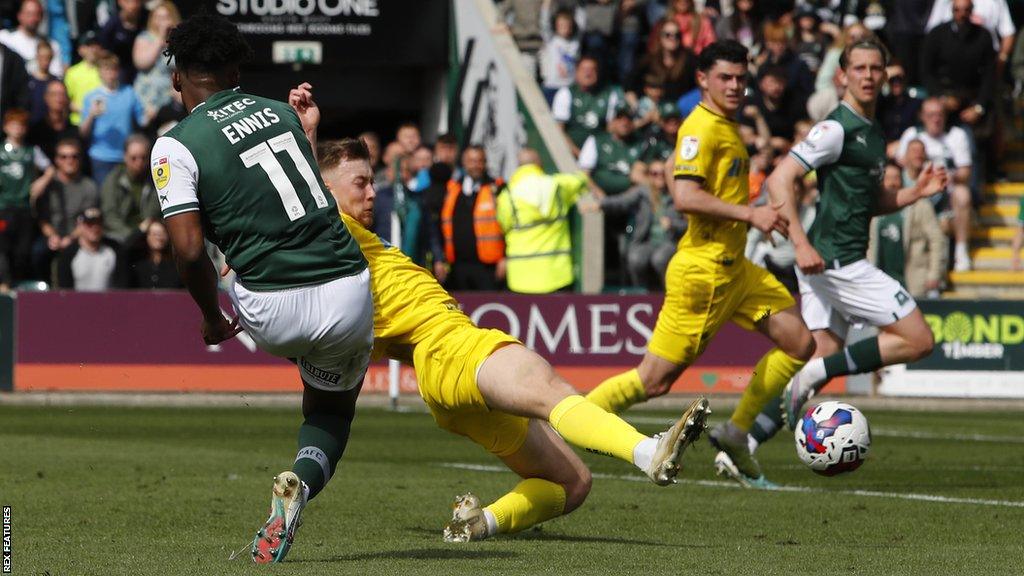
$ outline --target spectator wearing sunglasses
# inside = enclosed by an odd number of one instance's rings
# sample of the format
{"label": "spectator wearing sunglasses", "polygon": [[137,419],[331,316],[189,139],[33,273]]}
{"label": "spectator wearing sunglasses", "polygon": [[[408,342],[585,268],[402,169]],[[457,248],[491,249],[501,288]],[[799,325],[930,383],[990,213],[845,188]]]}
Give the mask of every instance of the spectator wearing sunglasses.
{"label": "spectator wearing sunglasses", "polygon": [[76,138],[67,138],[57,142],[53,168],[45,171],[44,175],[32,185],[35,190],[37,184],[41,189],[35,204],[38,224],[41,234],[33,246],[32,255],[33,268],[36,276],[52,283],[53,279],[52,261],[57,254],[75,243],[76,217],[87,209],[99,207],[99,191],[94,181],[82,173],[83,152],[81,142]]}

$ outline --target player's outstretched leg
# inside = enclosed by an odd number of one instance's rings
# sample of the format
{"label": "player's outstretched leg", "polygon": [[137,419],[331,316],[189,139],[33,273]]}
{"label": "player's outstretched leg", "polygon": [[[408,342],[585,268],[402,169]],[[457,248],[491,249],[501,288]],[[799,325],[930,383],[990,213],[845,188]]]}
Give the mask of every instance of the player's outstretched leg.
{"label": "player's outstretched leg", "polygon": [[608,412],[618,414],[637,404],[648,400],[638,369],[634,368],[626,372],[608,378],[586,395],[587,399]]}
{"label": "player's outstretched leg", "polygon": [[708,411],[706,399],[697,400],[684,414],[677,423],[658,439],[646,437],[619,417],[604,410],[577,393],[543,358],[521,345],[515,344],[498,349],[481,365],[477,384],[488,407],[513,414],[546,420],[567,442],[590,451],[615,457],[634,464],[659,485],[669,484],[678,472],[682,454],[686,447],[698,438],[704,427]]}
{"label": "player's outstretched leg", "polygon": [[747,487],[764,487],[765,482],[759,464],[749,449],[748,436],[761,410],[778,395],[789,381],[813,354],[815,349],[814,340],[794,308],[790,307],[766,318],[756,326],[779,346],[765,354],[755,367],[753,375],[740,400],[730,420],[716,427],[709,435],[710,442],[729,458],[716,457],[716,466],[719,473],[730,477]]}
{"label": "player's outstretched leg", "polygon": [[581,505],[589,493],[591,486],[591,472],[566,443],[553,431],[548,423],[530,418],[525,442],[516,452],[500,458],[511,469],[524,479],[508,493],[485,507],[477,496],[468,494],[457,497],[453,506],[453,518],[444,528],[443,535],[445,542],[465,542],[483,539],[497,534],[518,532],[548,520],[571,512]]}
{"label": "player's outstretched leg", "polygon": [[648,351],[642,359],[638,367],[605,380],[587,395],[587,399],[609,412],[619,414],[634,405],[667,393],[675,382],[686,368],[687,364],[678,364],[662,358]]}
{"label": "player's outstretched leg", "polygon": [[297,528],[301,521],[301,514],[308,500],[309,488],[296,474],[290,471],[285,471],[274,477],[270,516],[256,535],[251,550],[253,561],[258,564],[281,562],[289,552]]}
{"label": "player's outstretched leg", "polygon": [[322,490],[330,479],[343,455],[348,439],[360,387],[344,392],[327,392],[305,384],[303,396],[303,412],[305,419],[300,428],[298,438],[299,449],[291,470],[278,474],[274,480],[270,516],[254,539],[252,550],[253,560],[258,563],[282,562],[290,550],[302,511],[306,504]]}
{"label": "player's outstretched leg", "polygon": [[809,373],[814,370],[813,365],[824,356],[829,356],[842,350],[844,344],[842,338],[828,329],[822,329],[811,332],[815,342],[814,357],[793,377],[779,398],[768,402],[757,416],[748,436],[748,443],[751,452],[755,452],[760,445],[769,440],[786,425],[783,415],[783,404],[788,404],[786,395],[790,391],[794,381],[806,379]]}
{"label": "player's outstretched leg", "polygon": [[778,395],[778,392],[803,363],[778,349],[772,349],[756,365],[753,377],[744,392],[733,414],[729,420],[715,427],[709,435],[709,439],[715,448],[727,455],[728,459],[717,457],[715,463],[719,473],[727,476],[748,487],[763,487],[764,481],[760,466],[749,449],[747,437],[761,408]]}
{"label": "player's outstretched leg", "polygon": [[934,345],[934,337],[919,308],[915,308],[909,315],[889,325],[881,327],[879,336],[858,341],[828,356],[810,361],[783,393],[782,398],[783,416],[788,427],[793,431],[799,419],[801,410],[807,400],[822,389],[834,377],[852,374],[870,373],[884,366],[916,361],[930,354]]}

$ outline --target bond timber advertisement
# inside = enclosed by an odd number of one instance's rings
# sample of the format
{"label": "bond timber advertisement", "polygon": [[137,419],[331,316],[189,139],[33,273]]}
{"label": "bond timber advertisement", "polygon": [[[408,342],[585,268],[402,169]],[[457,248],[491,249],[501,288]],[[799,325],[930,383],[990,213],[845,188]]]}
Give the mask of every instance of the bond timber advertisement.
{"label": "bond timber advertisement", "polygon": [[998,301],[969,301],[950,300],[922,302],[922,309],[935,337],[936,346],[929,357],[908,368],[915,370],[1002,370],[1017,371],[1024,370],[1024,318],[1020,315],[1021,307],[1019,303]]}
{"label": "bond timber advertisement", "polygon": [[[52,292],[19,294],[17,301],[17,357],[14,390],[64,390],[268,392],[301,390],[296,370],[289,362],[261,353],[245,334],[215,347],[204,346],[199,335],[200,316],[185,292],[143,292],[97,293]],[[635,366],[639,362],[660,310],[661,296],[585,296],[568,294],[539,297],[494,294],[458,294],[464,311],[480,326],[505,330],[544,356],[575,386],[587,391],[610,376]],[[712,342],[702,359],[677,382],[676,391],[720,393],[741,393],[757,360],[770,347],[766,338],[729,324]],[[383,363],[372,368],[363,391],[387,391],[387,368]],[[407,368],[402,375],[402,392],[416,394],[415,374]],[[230,311],[228,300],[222,299],[223,310]]]}
{"label": "bond timber advertisement", "polygon": [[1020,302],[1010,301],[943,300],[927,301],[918,302],[935,339],[935,348],[930,356],[916,363],[884,371],[878,390],[880,394],[898,396],[964,397],[996,397],[1017,398],[1024,397],[1024,319]]}

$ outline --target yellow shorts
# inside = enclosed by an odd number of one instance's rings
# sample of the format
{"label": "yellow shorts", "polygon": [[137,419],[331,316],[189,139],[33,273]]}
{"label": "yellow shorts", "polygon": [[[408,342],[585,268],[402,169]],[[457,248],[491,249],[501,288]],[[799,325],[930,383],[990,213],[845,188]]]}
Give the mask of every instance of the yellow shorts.
{"label": "yellow shorts", "polygon": [[497,456],[508,456],[518,451],[526,440],[528,419],[489,409],[477,386],[477,372],[485,360],[497,349],[508,344],[519,344],[518,340],[498,330],[477,328],[460,312],[458,321],[453,313],[453,322],[445,324],[435,338],[428,338],[417,344],[412,354],[420,393],[438,425],[445,430],[467,437]]}
{"label": "yellow shorts", "polygon": [[682,251],[678,251],[669,263],[666,275],[666,296],[648,347],[651,353],[677,364],[691,364],[702,354],[710,340],[726,321],[731,321],[748,330],[754,330],[756,324],[772,314],[794,306],[796,302],[783,285],[769,272],[742,258],[729,266],[713,264],[713,272],[706,260],[700,261]]}

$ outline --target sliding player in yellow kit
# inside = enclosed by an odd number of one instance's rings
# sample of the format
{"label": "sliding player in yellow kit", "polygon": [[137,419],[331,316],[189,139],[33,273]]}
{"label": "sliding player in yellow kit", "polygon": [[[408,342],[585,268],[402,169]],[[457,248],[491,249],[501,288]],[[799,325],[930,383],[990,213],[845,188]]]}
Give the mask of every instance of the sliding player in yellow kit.
{"label": "sliding player in yellow kit", "polygon": [[[642,435],[627,423],[580,396],[545,360],[502,331],[477,328],[430,273],[365,228],[372,223],[375,193],[368,151],[362,141],[349,139],[327,145],[319,157],[325,180],[338,202],[344,222],[360,246],[370,266],[374,314],[374,356],[397,358],[415,367],[420,393],[440,427],[469,438],[499,458],[524,479],[511,491],[486,507],[470,493],[456,499],[453,517],[443,531],[446,542],[478,540],[500,533],[516,532],[574,510],[585,500],[591,485],[590,471],[566,443],[633,463],[658,485],[671,484],[678,472],[683,451],[702,434],[708,412],[706,399],[695,400],[672,427],[655,439]],[[289,101],[297,108],[308,137],[315,143],[315,125],[309,112],[313,105],[307,84],[293,90]]]}
{"label": "sliding player in yellow kit", "polygon": [[608,379],[592,391],[587,399],[615,414],[641,401],[667,393],[682,372],[702,354],[708,343],[726,321],[732,321],[746,329],[761,331],[777,345],[761,359],[730,420],[708,434],[713,445],[721,451],[714,460],[718,471],[749,487],[768,487],[759,466],[747,448],[747,433],[766,402],[778,396],[791,378],[814,353],[814,342],[787,290],[773,275],[743,257],[748,225],[770,234],[774,230],[786,236],[788,223],[775,206],[749,207],[748,182],[749,158],[738,132],[735,116],[742,101],[747,75],[747,50],[734,40],[710,44],[699,56],[697,78],[703,98],[678,131],[675,159],[673,198],[677,209],[688,214],[689,227],[667,269],[665,299],[646,353],[638,368]]}

